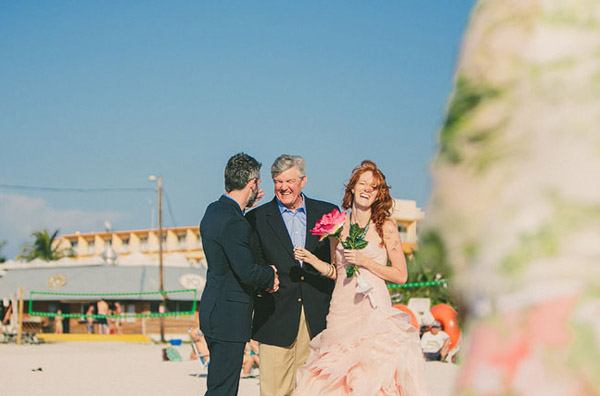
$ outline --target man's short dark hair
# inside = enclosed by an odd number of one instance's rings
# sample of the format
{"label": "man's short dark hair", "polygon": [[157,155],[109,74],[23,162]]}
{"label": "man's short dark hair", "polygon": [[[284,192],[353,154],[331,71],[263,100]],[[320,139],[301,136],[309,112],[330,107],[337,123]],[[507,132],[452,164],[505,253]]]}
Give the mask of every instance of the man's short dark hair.
{"label": "man's short dark hair", "polygon": [[252,157],[244,153],[237,153],[228,160],[224,173],[225,185],[225,191],[229,192],[243,189],[251,179],[260,177],[260,170],[262,164]]}

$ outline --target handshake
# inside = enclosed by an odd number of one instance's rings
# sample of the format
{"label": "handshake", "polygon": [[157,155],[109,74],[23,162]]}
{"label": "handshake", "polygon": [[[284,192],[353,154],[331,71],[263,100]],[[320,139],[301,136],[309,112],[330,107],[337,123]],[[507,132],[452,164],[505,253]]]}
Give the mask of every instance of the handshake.
{"label": "handshake", "polygon": [[279,287],[279,281],[278,272],[275,266],[271,265],[272,268],[274,272],[274,280],[273,287],[269,289],[265,290],[269,293],[273,293],[278,291]]}

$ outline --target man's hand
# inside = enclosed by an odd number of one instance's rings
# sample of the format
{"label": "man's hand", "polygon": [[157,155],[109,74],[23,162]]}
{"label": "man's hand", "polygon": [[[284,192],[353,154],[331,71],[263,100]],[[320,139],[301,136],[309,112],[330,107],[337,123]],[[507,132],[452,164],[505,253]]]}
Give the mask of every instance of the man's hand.
{"label": "man's hand", "polygon": [[264,190],[259,188],[255,199],[251,207],[247,208],[248,210],[254,208],[258,206],[258,204],[262,199],[265,195],[265,194]]}
{"label": "man's hand", "polygon": [[271,289],[267,289],[267,292],[272,293],[277,292],[279,288],[279,281],[278,272],[275,266],[271,265],[272,268],[274,272],[274,283],[272,288]]}

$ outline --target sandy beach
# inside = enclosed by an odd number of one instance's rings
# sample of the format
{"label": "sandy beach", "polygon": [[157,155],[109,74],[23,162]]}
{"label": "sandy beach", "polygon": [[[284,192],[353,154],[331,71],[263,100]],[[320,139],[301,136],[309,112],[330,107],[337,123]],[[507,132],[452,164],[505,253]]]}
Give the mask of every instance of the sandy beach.
{"label": "sandy beach", "polygon": [[[177,348],[184,360],[180,362],[164,362],[160,345],[121,343],[89,343],[70,342],[38,345],[0,345],[0,372],[1,384],[0,394],[9,396],[32,395],[56,396],[75,395],[96,395],[100,396],[133,395],[151,396],[156,395],[202,395],[205,390],[206,379],[198,362],[188,360],[191,349],[190,345],[185,344]],[[443,396],[452,394],[451,389],[457,373],[457,365],[431,362],[426,365],[428,385],[431,395]],[[241,379],[239,394],[243,396],[259,396],[258,379]]]}

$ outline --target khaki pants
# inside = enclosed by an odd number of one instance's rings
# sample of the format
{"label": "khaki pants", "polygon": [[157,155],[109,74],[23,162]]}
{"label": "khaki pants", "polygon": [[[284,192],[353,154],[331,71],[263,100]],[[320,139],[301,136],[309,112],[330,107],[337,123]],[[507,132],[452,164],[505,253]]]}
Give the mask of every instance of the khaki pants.
{"label": "khaki pants", "polygon": [[309,346],[310,338],[303,308],[302,307],[298,332],[296,339],[292,345],[288,347],[282,347],[264,344],[260,343],[260,392],[261,396],[287,396],[291,394],[296,385],[296,372],[307,360],[309,353]]}

